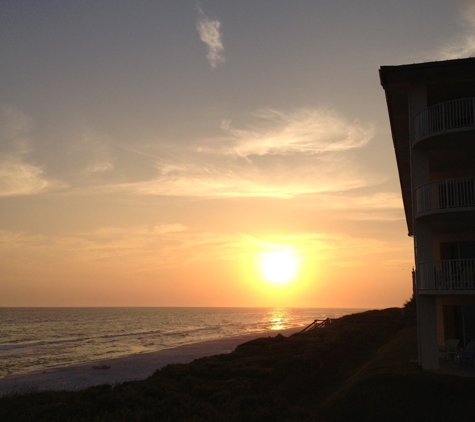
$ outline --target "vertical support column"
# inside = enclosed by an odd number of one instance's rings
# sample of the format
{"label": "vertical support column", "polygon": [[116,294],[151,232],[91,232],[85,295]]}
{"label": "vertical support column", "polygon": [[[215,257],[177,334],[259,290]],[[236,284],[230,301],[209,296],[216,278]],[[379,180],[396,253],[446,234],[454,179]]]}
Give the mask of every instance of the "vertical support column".
{"label": "vertical support column", "polygon": [[[423,222],[417,219],[418,210],[417,205],[416,188],[430,182],[430,172],[429,149],[411,148],[411,175],[413,223],[414,231],[417,289],[416,293],[419,359],[420,365],[425,369],[439,369],[436,299],[434,296],[420,294],[421,279],[420,263],[434,261],[434,245],[431,222]],[[411,147],[414,139],[413,124],[416,115],[427,108],[427,87],[425,81],[419,80],[412,83],[409,96],[409,113],[411,132]]]}
{"label": "vertical support column", "polygon": [[411,163],[413,202],[413,225],[415,248],[415,254],[417,285],[416,295],[417,315],[418,346],[419,362],[424,369],[438,369],[439,365],[438,354],[437,325],[437,319],[435,297],[420,294],[420,287],[427,284],[420,278],[424,275],[420,270],[420,262],[429,262],[434,260],[434,242],[432,228],[430,221],[422,221],[417,219],[417,204],[415,192],[417,187],[429,182],[430,180],[429,158],[428,151],[411,149]]}
{"label": "vertical support column", "polygon": [[437,323],[436,297],[431,295],[419,295],[418,300],[418,323],[419,353],[420,351],[419,362],[423,369],[439,369],[439,357],[438,346]]}

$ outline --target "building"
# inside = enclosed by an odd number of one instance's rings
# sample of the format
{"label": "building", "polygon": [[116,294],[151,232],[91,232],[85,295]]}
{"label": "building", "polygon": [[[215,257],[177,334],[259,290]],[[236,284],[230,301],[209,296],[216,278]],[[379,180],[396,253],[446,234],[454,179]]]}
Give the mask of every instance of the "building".
{"label": "building", "polygon": [[424,369],[439,369],[439,348],[448,339],[459,338],[459,346],[464,346],[475,337],[475,58],[395,66],[382,66],[379,71],[381,83],[385,91],[391,129],[398,168],[408,232],[414,238],[415,264],[415,294],[417,307],[419,362]]}

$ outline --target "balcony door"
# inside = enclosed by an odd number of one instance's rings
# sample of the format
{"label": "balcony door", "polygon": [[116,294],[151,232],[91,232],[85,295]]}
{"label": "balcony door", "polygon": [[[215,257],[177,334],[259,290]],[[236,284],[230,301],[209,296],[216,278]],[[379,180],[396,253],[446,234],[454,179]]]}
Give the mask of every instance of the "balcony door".
{"label": "balcony door", "polygon": [[442,260],[467,259],[475,259],[475,241],[464,241],[460,242],[442,242],[440,245],[440,255]]}
{"label": "balcony door", "polygon": [[445,339],[454,338],[459,339],[462,346],[475,339],[475,305],[451,305],[449,306],[444,306],[443,310],[444,314],[444,323]]}

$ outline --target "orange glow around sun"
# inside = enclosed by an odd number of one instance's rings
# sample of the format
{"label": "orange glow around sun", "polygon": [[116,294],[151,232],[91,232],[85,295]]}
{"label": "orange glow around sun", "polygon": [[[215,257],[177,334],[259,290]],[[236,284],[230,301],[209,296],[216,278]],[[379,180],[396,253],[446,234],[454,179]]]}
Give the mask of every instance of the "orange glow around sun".
{"label": "orange glow around sun", "polygon": [[260,264],[262,272],[266,280],[271,284],[277,286],[281,286],[289,284],[295,276],[298,268],[298,260],[293,249],[291,248],[277,250],[266,252],[261,255]]}

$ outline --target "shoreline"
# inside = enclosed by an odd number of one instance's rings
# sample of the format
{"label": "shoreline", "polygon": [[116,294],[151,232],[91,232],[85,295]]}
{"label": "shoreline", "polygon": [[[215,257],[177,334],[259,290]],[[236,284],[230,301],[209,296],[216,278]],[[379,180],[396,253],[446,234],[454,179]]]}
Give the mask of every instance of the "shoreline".
{"label": "shoreline", "polygon": [[[137,381],[145,379],[152,375],[155,371],[169,364],[185,364],[202,357],[228,353],[232,352],[238,345],[257,338],[266,337],[273,337],[279,334],[288,336],[302,330],[304,326],[281,330],[267,331],[256,333],[204,341],[156,351],[136,354],[116,358],[91,361],[84,363],[67,366],[62,366],[31,372],[26,374],[8,375],[0,379],[0,397],[11,394],[21,394],[40,391],[60,391],[64,390],[71,391],[78,390],[93,386],[108,384],[112,385],[130,381]],[[93,369],[93,366],[106,366],[111,368],[103,369]]]}

